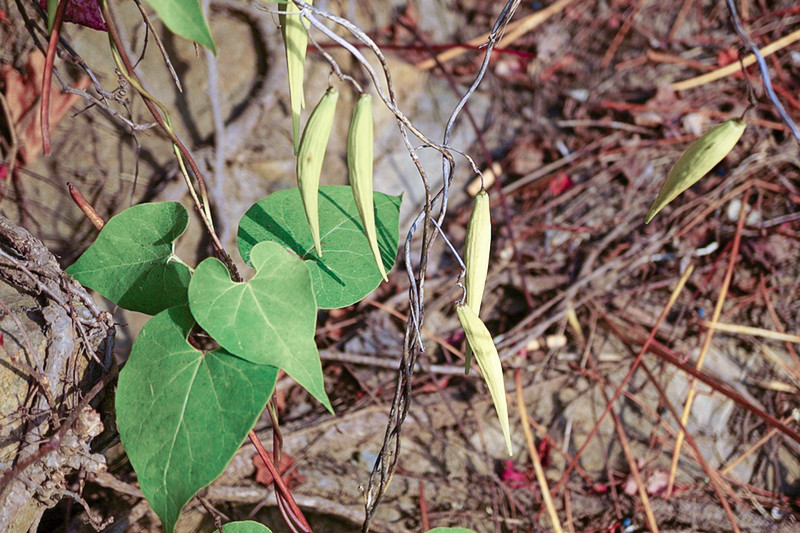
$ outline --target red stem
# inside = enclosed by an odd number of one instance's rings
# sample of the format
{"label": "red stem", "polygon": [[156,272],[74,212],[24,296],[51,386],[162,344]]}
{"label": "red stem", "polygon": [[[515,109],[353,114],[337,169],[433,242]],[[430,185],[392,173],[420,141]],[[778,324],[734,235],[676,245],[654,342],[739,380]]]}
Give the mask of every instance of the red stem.
{"label": "red stem", "polygon": [[312,531],[302,512],[292,497],[291,493],[261,442],[255,431],[251,430],[248,435],[249,438],[255,447],[260,457],[263,461],[273,478],[276,488],[276,496],[282,497],[288,505],[293,518],[303,527],[305,531],[311,532]]}
{"label": "red stem", "polygon": [[50,97],[52,77],[52,70],[61,27],[68,0],[60,0],[57,8],[52,31],[49,40],[43,76],[41,93],[42,97],[40,108],[42,142],[43,146],[43,153],[48,156],[51,148],[49,124],[49,117]]}

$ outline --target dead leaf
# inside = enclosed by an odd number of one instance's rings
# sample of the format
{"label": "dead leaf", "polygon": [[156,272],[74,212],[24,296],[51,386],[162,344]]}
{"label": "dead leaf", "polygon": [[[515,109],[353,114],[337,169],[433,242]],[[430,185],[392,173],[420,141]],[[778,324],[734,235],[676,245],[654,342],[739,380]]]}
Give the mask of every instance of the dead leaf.
{"label": "dead leaf", "polygon": [[554,196],[558,196],[572,187],[574,183],[568,175],[564,171],[559,171],[553,179],[548,182],[548,191]]}
{"label": "dead leaf", "polygon": [[[108,31],[101,14],[97,0],[69,0],[64,15],[64,21],[79,24],[100,31]],[[40,6],[44,9],[46,9],[47,0],[40,0]]]}
{"label": "dead leaf", "polygon": [[[37,158],[42,149],[41,123],[39,110],[45,59],[44,55],[37,50],[29,54],[24,74],[20,74],[12,65],[0,65],[0,77],[5,87],[5,95],[19,143],[18,157],[21,163],[28,164]],[[51,130],[55,128],[69,110],[82,98],[78,95],[65,93],[55,90],[51,92],[50,113]],[[89,78],[84,76],[72,87],[81,90],[87,88],[90,82]]]}
{"label": "dead leaf", "polygon": [[[304,477],[299,475],[295,468],[285,477],[286,472],[294,465],[295,461],[290,455],[284,452],[281,455],[280,461],[276,467],[279,473],[284,479],[288,487],[292,489],[306,481]],[[255,481],[265,486],[272,486],[274,479],[264,462],[258,454],[254,454],[252,459],[256,472]]]}
{"label": "dead leaf", "polygon": [[542,151],[542,145],[544,144],[537,139],[529,138],[527,139],[517,140],[506,158],[506,162],[504,167],[507,172],[513,175],[525,175],[541,167],[544,163],[544,155]]}
{"label": "dead leaf", "polygon": [[738,62],[739,58],[739,54],[737,48],[728,48],[721,51],[717,54],[717,61],[719,68],[735,62]]}

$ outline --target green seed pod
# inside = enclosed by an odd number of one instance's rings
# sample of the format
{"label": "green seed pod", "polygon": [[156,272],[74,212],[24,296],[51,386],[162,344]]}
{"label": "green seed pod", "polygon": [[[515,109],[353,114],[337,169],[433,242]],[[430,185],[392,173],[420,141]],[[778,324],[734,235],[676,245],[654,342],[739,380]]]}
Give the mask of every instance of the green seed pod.
{"label": "green seed pod", "polygon": [[335,109],[338,98],[338,91],[331,87],[326,92],[312,112],[303,132],[299,147],[296,170],[299,189],[308,221],[317,255],[322,257],[318,211],[318,192],[322,165],[334,120]]}
{"label": "green seed pod", "polygon": [[370,94],[362,94],[356,103],[348,132],[347,161],[351,188],[360,217],[364,231],[383,280],[388,281],[378,244],[374,210],[373,187],[373,133],[372,100]]}
{"label": "green seed pod", "polygon": [[[466,294],[465,303],[479,316],[488,270],[488,265],[490,256],[491,238],[491,223],[489,194],[482,189],[475,197],[472,211],[467,228],[465,252],[465,280]],[[473,350],[468,342],[465,352],[465,373],[469,373],[471,357]]]}
{"label": "green seed pod", "polygon": [[670,171],[656,198],[651,206],[645,219],[645,224],[649,223],[658,212],[681,193],[698,181],[728,155],[741,137],[745,129],[746,125],[742,119],[734,118],[726,121],[710,130],[694,141],[682,155]]}
{"label": "green seed pod", "polygon": [[458,305],[456,308],[459,319],[467,337],[469,343],[473,348],[476,360],[490,392],[505,439],[509,456],[513,455],[510,432],[503,372],[498,352],[489,331],[475,312],[468,305]]}
{"label": "green seed pod", "polygon": [[[303,86],[304,76],[304,67],[307,49],[308,35],[303,23],[303,17],[297,14],[301,10],[291,1],[286,1],[284,10],[289,14],[278,15],[286,52],[287,68],[287,75],[289,87],[290,107],[292,116],[294,153],[298,155],[300,138],[300,121],[301,111],[305,106]],[[312,0],[307,0],[307,4],[312,4]]]}

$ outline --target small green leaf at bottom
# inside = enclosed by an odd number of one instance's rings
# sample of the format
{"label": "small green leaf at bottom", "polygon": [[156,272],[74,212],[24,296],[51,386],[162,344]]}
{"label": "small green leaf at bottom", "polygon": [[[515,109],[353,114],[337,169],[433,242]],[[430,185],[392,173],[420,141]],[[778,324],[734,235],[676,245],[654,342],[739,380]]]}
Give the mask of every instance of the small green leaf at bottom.
{"label": "small green leaf at bottom", "polygon": [[239,521],[226,524],[222,527],[223,533],[272,533],[270,529],[259,523],[252,521]]}

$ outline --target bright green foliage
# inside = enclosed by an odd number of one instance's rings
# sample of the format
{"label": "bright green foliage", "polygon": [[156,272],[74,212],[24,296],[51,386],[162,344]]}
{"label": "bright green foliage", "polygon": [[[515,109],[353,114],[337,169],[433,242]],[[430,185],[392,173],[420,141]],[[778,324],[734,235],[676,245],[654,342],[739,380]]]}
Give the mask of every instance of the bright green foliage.
{"label": "bright green foliage", "polygon": [[[309,259],[306,263],[311,272],[318,307],[325,309],[343,307],[357,302],[378,286],[382,278],[361,225],[360,218],[350,187],[344,186],[322,186],[319,190],[319,214],[320,234],[325,250],[324,258],[318,258],[313,253],[314,247],[298,189],[290,189],[277,192],[253,205],[240,221],[238,236],[240,255],[249,262],[252,247],[263,241],[275,241],[289,248],[302,257]],[[388,272],[394,264],[399,239],[398,225],[401,196],[394,197],[374,192],[375,214],[379,243],[385,268]]]}
{"label": "bright green foliage", "polygon": [[223,533],[271,533],[271,530],[259,523],[252,521],[239,521],[226,524],[222,527]]}
{"label": "bright green foliage", "polygon": [[147,0],[148,4],[155,10],[167,28],[176,34],[193,41],[216,53],[216,48],[199,0]]}
{"label": "bright green foliage", "polygon": [[189,286],[189,300],[192,313],[199,324],[225,349],[249,361],[259,364],[273,365],[281,368],[332,412],[332,408],[325,392],[320,359],[314,339],[317,311],[309,269],[303,261],[275,242],[263,242],[251,250],[251,261],[258,273],[246,283],[233,282],[225,265],[215,258],[205,259],[197,268]]}
{"label": "bright green foliage", "polygon": [[173,255],[174,242],[186,229],[188,222],[188,213],[181,204],[174,202],[163,202],[137,205],[127,209],[109,220],[95,241],[77,261],[65,271],[82,284],[91,288],[121,307],[149,314],[156,314],[168,308],[186,303],[190,273],[188,268]]}
{"label": "bright green foliage", "polygon": [[146,324],[133,345],[128,362],[120,373],[116,401],[117,422],[121,440],[138,477],[138,482],[150,505],[159,516],[167,533],[171,533],[183,506],[199,491],[222,473],[263,410],[274,388],[277,372],[275,367],[253,364],[220,349],[205,353],[194,348],[186,340],[194,322],[188,308],[180,305],[159,313]]}
{"label": "bright green foliage", "polygon": [[440,527],[432,529],[425,533],[477,533],[473,530],[464,528]]}

